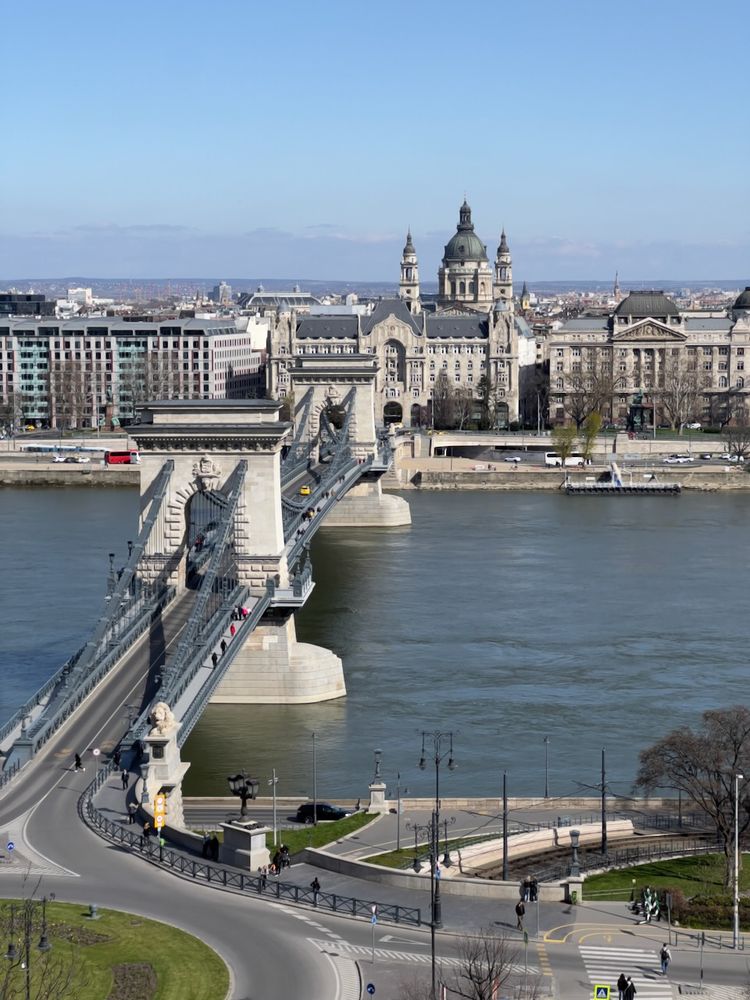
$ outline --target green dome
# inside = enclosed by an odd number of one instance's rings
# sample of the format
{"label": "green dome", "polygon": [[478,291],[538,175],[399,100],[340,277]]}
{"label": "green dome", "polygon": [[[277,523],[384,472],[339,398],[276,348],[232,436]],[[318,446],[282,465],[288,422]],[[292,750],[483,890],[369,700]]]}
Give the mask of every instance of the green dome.
{"label": "green dome", "polygon": [[456,233],[445,246],[443,259],[444,263],[459,261],[488,261],[486,247],[475,233],[473,224],[471,220],[471,210],[465,199],[460,211],[460,217]]}
{"label": "green dome", "polygon": [[747,286],[734,302],[733,309],[738,310],[750,310],[750,286]]}

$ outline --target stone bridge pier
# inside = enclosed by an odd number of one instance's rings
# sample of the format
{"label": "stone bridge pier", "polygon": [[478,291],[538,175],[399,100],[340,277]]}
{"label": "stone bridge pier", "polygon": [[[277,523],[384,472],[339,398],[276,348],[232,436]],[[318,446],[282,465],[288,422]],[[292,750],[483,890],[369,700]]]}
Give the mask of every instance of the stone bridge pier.
{"label": "stone bridge pier", "polygon": [[352,409],[349,426],[349,438],[353,456],[364,461],[374,457],[375,464],[326,517],[324,527],[390,527],[405,526],[411,523],[410,509],[405,499],[382,493],[381,478],[386,469],[380,461],[378,436],[375,425],[375,385],[378,373],[377,358],[373,355],[298,355],[289,364],[288,369],[295,402],[295,441],[312,448],[315,459],[319,457],[321,415],[331,407],[348,404]]}
{"label": "stone bridge pier", "polygon": [[[247,469],[235,515],[231,541],[238,582],[257,598],[264,594],[268,577],[275,578],[280,589],[289,587],[281,501],[280,453],[291,426],[278,420],[281,404],[270,400],[173,401],[150,403],[143,411],[141,424],[129,428],[141,454],[141,520],[145,517],[152,503],[155,486],[166,460],[175,463],[165,499],[166,513],[153,533],[140,567],[143,577],[185,590],[187,558],[191,547],[191,504],[198,502],[216,504],[217,518],[230,495],[240,462],[246,461]],[[234,660],[210,700],[223,703],[280,703],[311,702],[340,697],[346,693],[341,659],[327,649],[297,642],[292,609],[272,608],[234,656]]]}

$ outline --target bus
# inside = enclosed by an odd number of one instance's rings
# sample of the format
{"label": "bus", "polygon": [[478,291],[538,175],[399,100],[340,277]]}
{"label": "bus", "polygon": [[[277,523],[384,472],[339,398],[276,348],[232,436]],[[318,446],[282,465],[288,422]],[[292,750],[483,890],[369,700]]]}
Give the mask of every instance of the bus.
{"label": "bus", "polygon": [[140,456],[138,450],[129,450],[127,451],[106,451],[104,457],[105,465],[124,464],[138,464],[140,461]]}
{"label": "bus", "polygon": [[[565,460],[565,467],[583,467],[585,463],[584,454],[576,453],[571,453]],[[552,452],[546,452],[544,458],[546,466],[555,466],[559,467],[563,465],[562,459],[559,453]]]}

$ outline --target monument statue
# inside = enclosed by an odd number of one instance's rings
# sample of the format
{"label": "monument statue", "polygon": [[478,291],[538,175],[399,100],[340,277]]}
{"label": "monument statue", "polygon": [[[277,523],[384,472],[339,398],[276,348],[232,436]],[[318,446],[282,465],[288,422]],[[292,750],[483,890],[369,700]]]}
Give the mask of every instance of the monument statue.
{"label": "monument statue", "polygon": [[161,701],[155,704],[149,716],[149,721],[153,727],[148,734],[151,736],[160,736],[165,735],[171,731],[176,725],[176,720],[172,711],[165,702]]}
{"label": "monument statue", "polygon": [[218,465],[207,455],[203,455],[198,461],[194,463],[192,471],[200,490],[204,491],[213,489],[217,486],[221,476],[221,471]]}

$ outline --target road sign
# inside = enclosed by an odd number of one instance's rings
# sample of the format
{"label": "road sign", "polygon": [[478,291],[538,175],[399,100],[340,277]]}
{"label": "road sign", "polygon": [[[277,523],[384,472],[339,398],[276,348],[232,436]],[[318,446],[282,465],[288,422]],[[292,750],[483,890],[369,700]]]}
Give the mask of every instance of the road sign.
{"label": "road sign", "polygon": [[13,841],[9,841],[7,844],[7,849],[10,853],[11,852],[15,849],[15,845]]}
{"label": "road sign", "polygon": [[594,1000],[610,1000],[610,986],[608,985],[595,984],[593,996]]}
{"label": "road sign", "polygon": [[166,820],[165,816],[162,814],[155,816],[154,824],[157,829],[161,829],[165,824]]}
{"label": "road sign", "polygon": [[372,913],[371,922],[374,926],[378,921],[377,910],[377,904],[372,904],[371,909]]}
{"label": "road sign", "polygon": [[165,794],[159,794],[155,796],[154,803],[154,813],[156,817],[165,815],[167,811],[167,802]]}
{"label": "road sign", "polygon": [[99,756],[101,752],[99,748],[95,748],[91,751],[94,757],[98,757]]}
{"label": "road sign", "polygon": [[366,992],[371,996],[375,994],[376,990],[374,984],[370,983],[368,983],[366,987]]}

